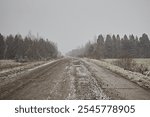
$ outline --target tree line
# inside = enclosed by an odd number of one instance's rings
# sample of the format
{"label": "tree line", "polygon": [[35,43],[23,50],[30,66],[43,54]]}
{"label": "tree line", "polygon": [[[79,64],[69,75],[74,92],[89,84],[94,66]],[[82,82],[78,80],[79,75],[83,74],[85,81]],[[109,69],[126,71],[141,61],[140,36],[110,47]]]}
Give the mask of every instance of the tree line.
{"label": "tree line", "polygon": [[11,35],[4,37],[1,33],[0,35],[0,59],[24,59],[35,60],[39,60],[45,58],[55,58],[57,57],[58,51],[56,44],[54,42],[47,40],[49,39],[44,39],[40,37],[36,37],[30,34],[29,35],[24,37],[24,38],[19,34],[14,35],[16,36]]}
{"label": "tree line", "polygon": [[76,49],[75,49],[68,53],[70,55],[74,56],[87,57],[99,59],[104,58],[149,58],[150,56],[150,41],[148,35],[144,33],[141,37],[134,36],[133,34],[128,36],[126,35],[125,34],[122,38],[118,35],[109,35],[109,34],[104,37],[102,34],[99,35],[95,42],[89,42],[83,47]]}

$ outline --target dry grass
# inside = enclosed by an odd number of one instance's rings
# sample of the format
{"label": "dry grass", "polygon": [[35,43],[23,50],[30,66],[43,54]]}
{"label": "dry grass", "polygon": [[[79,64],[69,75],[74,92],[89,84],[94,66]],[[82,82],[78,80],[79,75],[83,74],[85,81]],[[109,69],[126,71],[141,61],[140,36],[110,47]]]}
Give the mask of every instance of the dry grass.
{"label": "dry grass", "polygon": [[0,71],[5,69],[12,68],[24,65],[25,63],[14,62],[16,61],[14,60],[0,60]]}
{"label": "dry grass", "polygon": [[[133,72],[138,72],[144,74],[144,75],[150,76],[150,58],[135,58],[135,59],[133,59],[133,61],[132,61],[133,64],[132,63],[130,67],[129,66],[127,70],[133,71]],[[123,68],[125,68],[125,66],[121,66],[123,62],[122,63],[120,59],[104,59],[104,61],[118,66]],[[118,63],[119,62],[120,63],[121,62],[121,65],[120,64],[118,65],[116,63]]]}
{"label": "dry grass", "polygon": [[[134,60],[140,67],[141,64],[145,66],[146,68],[147,66],[150,72],[150,58],[146,59],[148,58],[135,58]],[[118,59],[104,59],[104,61],[109,62],[107,63],[112,63]]]}

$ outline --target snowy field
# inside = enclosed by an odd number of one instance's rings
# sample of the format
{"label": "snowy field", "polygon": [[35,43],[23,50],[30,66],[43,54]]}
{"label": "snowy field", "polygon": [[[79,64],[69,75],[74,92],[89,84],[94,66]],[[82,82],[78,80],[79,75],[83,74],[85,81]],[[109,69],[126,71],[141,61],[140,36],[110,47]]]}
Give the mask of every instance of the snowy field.
{"label": "snowy field", "polygon": [[23,69],[30,68],[37,66],[46,62],[47,61],[40,61],[26,62],[25,63],[15,62],[15,60],[0,60],[0,73],[2,73],[10,71],[17,70],[22,71]]}
{"label": "snowy field", "polygon": [[[148,67],[148,68],[150,72],[150,59],[148,58],[137,58],[133,60],[139,65],[141,65],[141,64],[147,67]],[[105,61],[110,63],[114,63],[112,62],[118,59],[116,59],[102,59]]]}
{"label": "snowy field", "polygon": [[0,60],[0,85],[5,85],[3,84],[5,83],[1,84],[1,81],[6,81],[6,82],[10,80],[12,80],[19,74],[33,69],[38,67],[38,66],[42,65],[48,61],[38,61],[28,62],[22,63],[16,62],[13,60]]}
{"label": "snowy field", "polygon": [[96,64],[107,69],[116,73],[122,76],[127,79],[128,79],[133,82],[137,84],[142,87],[147,88],[149,89],[150,87],[150,77],[148,76],[146,76],[140,73],[128,71],[129,70],[124,70],[124,69],[114,65],[109,62],[103,61],[92,59],[87,59],[87,60]]}
{"label": "snowy field", "polygon": [[26,64],[28,63],[23,63],[15,62],[15,60],[0,60],[0,71],[2,71],[2,70],[11,68],[25,65]]}

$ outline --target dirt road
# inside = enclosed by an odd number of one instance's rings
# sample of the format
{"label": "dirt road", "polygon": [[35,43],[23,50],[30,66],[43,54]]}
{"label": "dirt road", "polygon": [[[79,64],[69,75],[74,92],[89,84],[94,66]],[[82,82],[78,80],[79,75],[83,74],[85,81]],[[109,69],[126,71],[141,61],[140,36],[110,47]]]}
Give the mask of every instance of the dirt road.
{"label": "dirt road", "polygon": [[150,91],[147,90],[142,88],[128,80],[97,65],[91,62],[89,62],[83,59],[75,58],[64,58],[59,60],[58,60],[40,67],[33,70],[29,70],[29,71],[16,76],[16,80],[13,80],[4,85],[0,86],[0,99],[35,99],[47,99],[51,100],[56,99],[91,99],[95,100],[96,99],[150,99]]}

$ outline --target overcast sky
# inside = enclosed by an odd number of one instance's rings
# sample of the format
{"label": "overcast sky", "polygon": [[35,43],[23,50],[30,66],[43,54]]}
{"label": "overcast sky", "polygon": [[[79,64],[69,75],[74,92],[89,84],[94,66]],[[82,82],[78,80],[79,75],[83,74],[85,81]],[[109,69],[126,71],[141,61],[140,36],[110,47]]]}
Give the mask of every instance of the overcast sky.
{"label": "overcast sky", "polygon": [[150,0],[0,0],[0,32],[4,35],[15,34],[19,33],[24,36],[28,34],[30,30],[32,34],[37,35],[37,33],[42,37],[47,38],[57,43],[59,50],[64,53],[85,43],[89,40],[93,40],[96,35],[102,34],[106,35],[107,34],[121,34],[119,35],[128,34],[134,34],[139,36],[143,33],[150,35]]}

